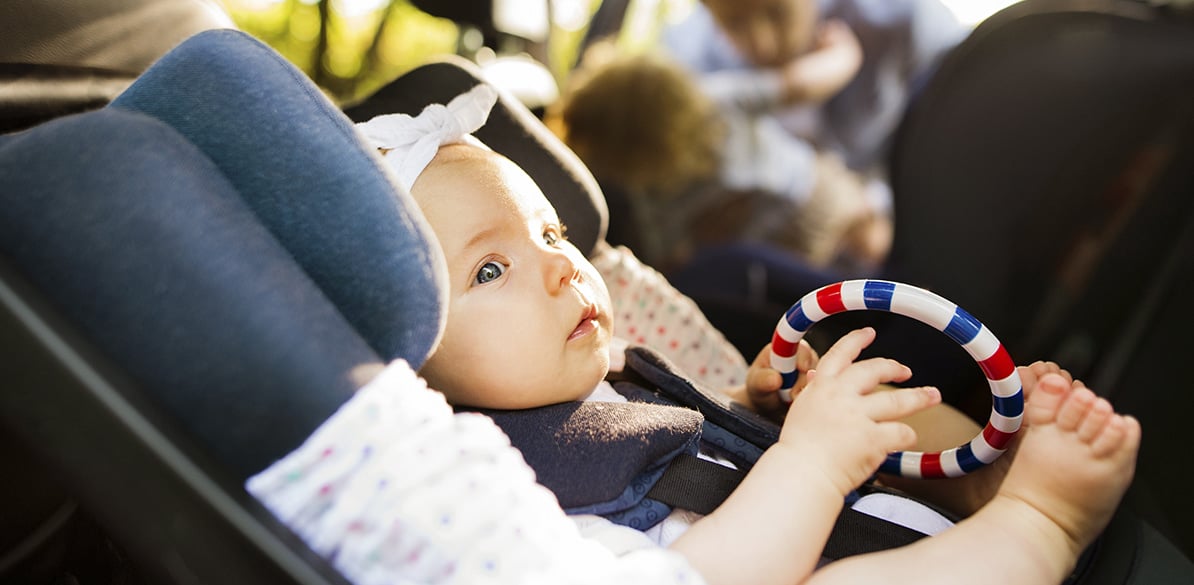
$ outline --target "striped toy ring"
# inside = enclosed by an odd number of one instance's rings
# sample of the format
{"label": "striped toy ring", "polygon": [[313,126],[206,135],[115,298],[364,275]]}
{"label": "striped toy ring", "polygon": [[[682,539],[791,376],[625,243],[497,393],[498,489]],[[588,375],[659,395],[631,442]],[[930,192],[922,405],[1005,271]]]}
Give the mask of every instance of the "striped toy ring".
{"label": "striped toy ring", "polygon": [[770,364],[784,378],[779,395],[787,402],[791,402],[791,389],[797,380],[796,351],[798,344],[812,324],[830,315],[850,310],[880,310],[904,315],[936,328],[962,346],[976,361],[988,380],[994,401],[990,419],[981,432],[970,442],[939,453],[905,452],[890,453],[879,470],[884,473],[915,478],[960,477],[992,462],[1004,453],[1009,443],[1021,426],[1024,406],[1022,382],[1011,357],[991,331],[967,312],[936,294],[911,285],[881,280],[850,280],[823,287],[806,295],[792,306],[778,322],[772,341]]}

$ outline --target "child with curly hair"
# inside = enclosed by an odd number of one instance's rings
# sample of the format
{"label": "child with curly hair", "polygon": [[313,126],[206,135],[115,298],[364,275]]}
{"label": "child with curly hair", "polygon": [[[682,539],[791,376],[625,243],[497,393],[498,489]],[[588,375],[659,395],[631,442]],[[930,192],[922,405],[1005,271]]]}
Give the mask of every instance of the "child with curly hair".
{"label": "child with curly hair", "polygon": [[[892,225],[881,187],[846,168],[838,156],[824,152],[806,160],[803,142],[789,134],[773,116],[718,106],[679,65],[664,55],[605,56],[600,46],[591,51],[553,114],[563,139],[591,169],[611,201],[611,242],[628,244],[646,263],[666,272],[684,262],[699,246],[725,242],[762,242],[786,249],[816,268],[838,268],[857,275],[870,274],[883,262],[890,246]],[[619,200],[624,198],[629,213],[617,218]]]}

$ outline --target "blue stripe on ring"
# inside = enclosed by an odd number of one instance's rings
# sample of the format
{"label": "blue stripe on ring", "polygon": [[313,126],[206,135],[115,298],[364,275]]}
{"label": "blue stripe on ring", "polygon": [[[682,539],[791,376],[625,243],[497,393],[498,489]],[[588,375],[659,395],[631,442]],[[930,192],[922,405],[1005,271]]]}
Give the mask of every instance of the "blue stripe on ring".
{"label": "blue stripe on ring", "polygon": [[983,462],[974,456],[971,445],[968,443],[959,447],[956,452],[957,461],[959,466],[964,473],[969,473],[983,466]]}
{"label": "blue stripe on ring", "polygon": [[790,372],[780,372],[781,376],[781,389],[789,389],[793,387],[797,380],[799,373],[797,369]]}
{"label": "blue stripe on ring", "polygon": [[802,308],[802,303],[798,301],[796,304],[791,307],[785,315],[785,318],[790,326],[796,331],[802,333],[808,330],[810,326],[814,323],[806,317]]}
{"label": "blue stripe on ring", "polygon": [[1013,418],[1019,416],[1023,413],[1023,391],[1022,388],[1011,396],[1005,397],[993,396],[993,407],[996,412],[1004,417]]}
{"label": "blue stripe on ring", "polygon": [[891,304],[896,284],[892,282],[867,280],[864,284],[863,290],[864,304],[869,309],[876,310],[891,311]]}
{"label": "blue stripe on ring", "polygon": [[960,345],[964,345],[970,342],[976,337],[982,328],[982,324],[970,314],[960,307],[957,307],[953,317],[943,332]]}
{"label": "blue stripe on ring", "polygon": [[903,452],[896,452],[888,454],[885,460],[881,465],[879,469],[880,472],[895,475],[902,475],[901,470],[901,461]]}

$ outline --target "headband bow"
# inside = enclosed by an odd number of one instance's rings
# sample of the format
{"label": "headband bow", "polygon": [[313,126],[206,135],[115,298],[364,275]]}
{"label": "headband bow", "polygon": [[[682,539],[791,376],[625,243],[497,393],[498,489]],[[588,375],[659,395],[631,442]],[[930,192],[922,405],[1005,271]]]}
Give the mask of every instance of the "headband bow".
{"label": "headband bow", "polygon": [[497,98],[496,91],[488,85],[480,84],[451,100],[447,105],[433,104],[426,106],[418,116],[403,114],[390,114],[378,116],[356,125],[371,145],[378,149],[396,175],[400,183],[409,192],[415,181],[434,157],[441,145],[466,142],[485,147],[480,141],[470,135],[484,124]]}

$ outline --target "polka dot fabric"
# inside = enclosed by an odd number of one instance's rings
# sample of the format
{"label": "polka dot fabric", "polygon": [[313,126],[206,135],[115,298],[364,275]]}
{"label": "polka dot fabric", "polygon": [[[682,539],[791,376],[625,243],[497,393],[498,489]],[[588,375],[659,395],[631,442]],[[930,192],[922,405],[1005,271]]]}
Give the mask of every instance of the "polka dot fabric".
{"label": "polka dot fabric", "polygon": [[631,344],[648,347],[665,357],[689,378],[706,388],[719,389],[743,384],[749,364],[743,357],[707,319],[694,302],[671,286],[661,274],[640,262],[629,249],[620,246],[603,251],[591,260],[604,279],[610,292],[614,314],[614,334]]}
{"label": "polka dot fabric", "polygon": [[700,583],[704,581],[680,556],[660,548],[639,548],[618,556],[595,541],[583,538],[549,491],[535,483],[533,473],[499,428],[481,414],[455,414],[440,394],[429,389],[404,361],[396,361],[356,394],[297,450],[246,482],[247,489],[351,581],[358,584],[455,583],[483,584],[526,583]]}

